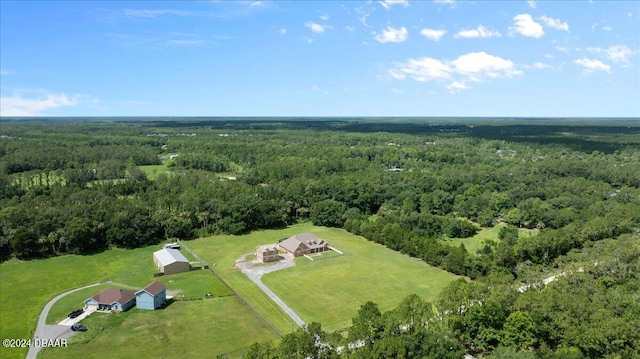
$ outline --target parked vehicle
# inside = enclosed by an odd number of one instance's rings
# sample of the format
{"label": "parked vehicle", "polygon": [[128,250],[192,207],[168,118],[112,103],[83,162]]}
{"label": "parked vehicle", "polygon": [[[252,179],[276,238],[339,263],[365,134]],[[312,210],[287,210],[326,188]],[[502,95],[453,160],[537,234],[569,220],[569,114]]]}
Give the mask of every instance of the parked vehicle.
{"label": "parked vehicle", "polygon": [[68,315],[68,317],[74,319],[72,318],[76,318],[85,312],[84,311],[83,309],[77,309],[73,311]]}
{"label": "parked vehicle", "polygon": [[76,323],[72,325],[71,328],[72,331],[80,331],[82,332],[87,331],[87,327],[81,324]]}
{"label": "parked vehicle", "polygon": [[180,249],[180,244],[176,243],[169,243],[164,245],[164,248],[179,249]]}

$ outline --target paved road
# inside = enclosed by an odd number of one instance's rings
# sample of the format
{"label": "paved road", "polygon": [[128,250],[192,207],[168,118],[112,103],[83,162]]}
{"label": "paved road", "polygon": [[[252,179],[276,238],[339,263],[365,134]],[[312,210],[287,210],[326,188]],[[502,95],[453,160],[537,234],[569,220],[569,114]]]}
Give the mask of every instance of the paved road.
{"label": "paved road", "polygon": [[290,316],[295,323],[301,326],[305,325],[305,322],[272,291],[261,281],[262,275],[275,271],[295,266],[295,263],[292,258],[286,257],[282,260],[270,265],[266,265],[258,267],[253,267],[253,262],[245,261],[244,260],[248,254],[240,258],[235,265],[253,282],[279,306],[280,306],[285,313]]}
{"label": "paved road", "polygon": [[[69,338],[76,332],[71,331],[70,326],[60,325],[46,325],[46,319],[52,306],[61,298],[71,293],[87,288],[88,288],[102,284],[100,283],[93,284],[74,289],[63,293],[50,300],[45,306],[40,315],[36,330],[34,335],[34,339],[50,339]],[[30,347],[27,355],[27,359],[35,359],[41,348],[39,347]]]}

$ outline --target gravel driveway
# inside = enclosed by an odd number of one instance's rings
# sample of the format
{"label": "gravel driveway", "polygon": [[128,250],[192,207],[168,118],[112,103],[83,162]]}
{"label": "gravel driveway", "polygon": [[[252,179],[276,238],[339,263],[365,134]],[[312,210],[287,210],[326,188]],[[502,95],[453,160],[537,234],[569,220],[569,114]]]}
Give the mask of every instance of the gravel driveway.
{"label": "gravel driveway", "polygon": [[272,291],[261,281],[261,277],[265,274],[279,270],[295,266],[294,259],[289,255],[284,255],[284,259],[271,264],[256,266],[257,262],[251,261],[246,261],[246,257],[253,253],[249,253],[244,255],[236,261],[235,266],[239,269],[266,294],[279,306],[280,306],[285,313],[290,316],[295,323],[301,326],[305,325],[305,322],[288,306]]}

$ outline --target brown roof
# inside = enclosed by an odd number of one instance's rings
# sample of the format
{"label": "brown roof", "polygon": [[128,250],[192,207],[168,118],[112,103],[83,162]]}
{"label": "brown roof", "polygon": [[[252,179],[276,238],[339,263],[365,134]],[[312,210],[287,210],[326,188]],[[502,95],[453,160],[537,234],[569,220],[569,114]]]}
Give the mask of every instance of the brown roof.
{"label": "brown roof", "polygon": [[95,300],[100,304],[110,305],[116,302],[123,305],[129,302],[135,298],[135,292],[133,291],[114,288],[107,288],[101,292],[91,298]]}
{"label": "brown roof", "polygon": [[136,293],[136,294],[142,291],[145,291],[154,296],[161,292],[162,290],[166,289],[166,287],[163,283],[156,281],[155,281]]}
{"label": "brown roof", "polygon": [[294,236],[291,237],[279,243],[280,247],[290,252],[294,252],[297,251],[300,246],[305,244],[303,244]]}
{"label": "brown roof", "polygon": [[311,249],[322,248],[327,244],[325,240],[321,239],[315,235],[311,233],[301,233],[293,236],[280,243],[280,246],[291,252],[295,252],[301,244]]}

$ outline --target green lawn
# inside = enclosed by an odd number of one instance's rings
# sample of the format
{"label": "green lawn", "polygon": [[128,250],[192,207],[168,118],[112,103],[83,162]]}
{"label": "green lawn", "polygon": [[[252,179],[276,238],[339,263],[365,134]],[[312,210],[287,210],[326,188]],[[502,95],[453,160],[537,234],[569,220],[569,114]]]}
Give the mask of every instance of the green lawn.
{"label": "green lawn", "polygon": [[[442,243],[457,247],[461,244],[464,244],[469,253],[475,253],[484,246],[484,242],[488,240],[499,241],[498,236],[500,229],[507,226],[505,223],[500,223],[495,226],[490,228],[483,228],[473,236],[468,238],[449,238],[442,240]],[[532,230],[521,228],[519,232],[520,237],[533,235],[537,234],[538,230]]]}
{"label": "green lawn", "polygon": [[415,293],[428,300],[433,300],[442,288],[457,277],[451,274],[428,265],[421,261],[401,254],[340,229],[317,227],[310,224],[300,224],[281,230],[261,231],[242,236],[219,236],[201,239],[186,243],[211,263],[218,262],[216,270],[279,330],[289,332],[292,321],[237,269],[232,268],[234,261],[243,254],[253,251],[257,245],[271,243],[298,233],[311,232],[329,241],[331,245],[344,252],[343,256],[311,261],[303,257],[296,259],[296,267],[268,274],[262,280],[307,322],[317,321],[331,331],[349,326],[359,307],[369,300],[377,303],[382,311],[392,309],[407,295]]}
{"label": "green lawn", "polygon": [[149,180],[153,180],[157,179],[158,176],[166,171],[168,171],[168,167],[164,164],[160,164],[162,165],[146,165],[138,166],[139,169],[145,173],[146,173],[147,177]]}
{"label": "green lawn", "polygon": [[345,255],[323,260],[310,261],[305,258],[296,258],[296,267],[268,274],[263,277],[263,282],[275,292],[307,322],[319,322],[327,329],[334,330],[348,327],[361,305],[368,301],[376,302],[382,312],[392,309],[407,295],[415,293],[427,300],[434,300],[439,292],[451,281],[457,278],[457,276],[433,267],[417,259],[404,255],[345,231],[337,229],[308,226],[300,230],[312,232],[328,241],[333,246],[342,251]]}
{"label": "green lawn", "polygon": [[234,296],[190,301],[174,302],[163,309],[148,311],[135,308],[123,313],[95,313],[81,322],[90,329],[71,338],[68,348],[47,348],[40,355],[44,358],[102,358],[106,356],[114,358],[213,358],[219,354],[227,353],[231,357],[239,357],[245,348],[256,342],[267,341],[276,338],[275,334],[261,321],[255,316],[248,313],[245,306]]}
{"label": "green lawn", "polygon": [[[159,245],[131,250],[115,249],[91,256],[80,256],[70,255],[41,260],[25,261],[11,260],[0,264],[0,336],[4,338],[31,338],[41,311],[46,303],[52,298],[65,291],[92,283],[112,281],[120,284],[112,286],[132,289],[141,288],[156,279],[165,283],[169,290],[181,290],[185,300],[202,298],[206,292],[210,292],[216,297],[230,298],[231,293],[209,270],[201,270],[161,277],[154,277],[156,270],[152,260],[152,253],[160,247]],[[83,300],[93,295],[106,286],[101,286],[74,293],[60,300],[52,309],[47,321],[52,323],[64,318],[71,310],[82,307]],[[28,350],[11,348],[0,348],[0,358],[24,358]],[[247,322],[256,324],[257,318],[240,303],[235,300],[237,313],[243,313]],[[223,344],[210,340],[210,351]],[[192,303],[192,300],[172,304],[176,307],[183,303]],[[247,338],[247,345],[252,343],[254,339]],[[276,337],[274,333],[270,332],[271,339]],[[234,325],[224,330],[234,330]],[[135,350],[135,345],[128,350]]]}

